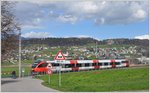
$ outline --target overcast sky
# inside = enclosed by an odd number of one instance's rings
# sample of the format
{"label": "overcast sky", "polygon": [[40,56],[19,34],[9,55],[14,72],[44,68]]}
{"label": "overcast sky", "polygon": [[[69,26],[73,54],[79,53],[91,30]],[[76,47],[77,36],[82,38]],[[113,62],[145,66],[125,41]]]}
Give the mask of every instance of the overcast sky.
{"label": "overcast sky", "polygon": [[66,0],[62,1],[42,1],[31,0],[29,1],[21,1],[17,3],[16,2],[15,10],[15,14],[21,24],[22,28],[22,36],[25,37],[35,37],[39,38],[43,37],[90,37],[95,38],[100,40],[104,39],[117,38],[140,38],[138,39],[148,38],[148,10],[148,2],[146,1],[106,1],[94,0],[90,1],[86,0],[87,1],[79,0],[74,0],[70,1]]}

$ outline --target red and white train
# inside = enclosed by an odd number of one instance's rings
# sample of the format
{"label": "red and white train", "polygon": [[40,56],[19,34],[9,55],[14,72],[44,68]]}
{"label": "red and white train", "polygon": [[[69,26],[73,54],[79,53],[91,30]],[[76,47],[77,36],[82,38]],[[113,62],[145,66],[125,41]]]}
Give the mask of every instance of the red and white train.
{"label": "red and white train", "polygon": [[39,60],[33,63],[32,66],[32,72],[41,73],[47,73],[48,69],[47,66],[49,63],[52,64],[52,68],[51,68],[53,72],[55,72],[61,70],[62,72],[73,71],[91,70],[96,69],[112,68],[128,67],[129,67],[129,61],[125,59],[117,59],[113,60],[59,60],[49,61],[45,61]]}

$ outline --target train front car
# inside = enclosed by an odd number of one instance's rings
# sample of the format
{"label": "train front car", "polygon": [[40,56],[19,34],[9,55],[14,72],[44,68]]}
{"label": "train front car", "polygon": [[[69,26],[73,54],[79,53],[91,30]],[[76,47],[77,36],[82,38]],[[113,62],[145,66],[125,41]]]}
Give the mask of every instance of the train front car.
{"label": "train front car", "polygon": [[47,73],[48,69],[47,68],[48,63],[44,62],[46,61],[40,60],[35,61],[32,65],[32,74],[43,74]]}

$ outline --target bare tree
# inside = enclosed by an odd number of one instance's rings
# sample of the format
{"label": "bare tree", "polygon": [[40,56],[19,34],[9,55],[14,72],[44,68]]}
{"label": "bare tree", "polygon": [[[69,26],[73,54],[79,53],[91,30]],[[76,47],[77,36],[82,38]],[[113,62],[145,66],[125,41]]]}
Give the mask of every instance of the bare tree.
{"label": "bare tree", "polygon": [[2,54],[1,59],[2,57],[2,62],[5,62],[3,61],[8,59],[12,56],[12,52],[18,49],[18,33],[20,29],[19,25],[16,21],[15,16],[13,14],[13,7],[15,6],[12,6],[16,4],[8,1],[1,1],[1,48]]}

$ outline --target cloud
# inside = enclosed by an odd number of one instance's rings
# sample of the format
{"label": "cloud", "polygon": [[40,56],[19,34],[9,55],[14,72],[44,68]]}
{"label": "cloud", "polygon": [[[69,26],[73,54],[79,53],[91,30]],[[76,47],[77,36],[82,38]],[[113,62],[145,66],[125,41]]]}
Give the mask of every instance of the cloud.
{"label": "cloud", "polygon": [[89,38],[91,36],[85,35],[78,35],[75,37],[84,38]]}
{"label": "cloud", "polygon": [[69,38],[73,37],[78,38],[93,38],[91,36],[85,35],[76,35],[74,36],[65,36],[65,38]]}
{"label": "cloud", "polygon": [[101,1],[97,0],[89,1],[90,0],[82,1],[37,1],[33,0],[35,1],[21,1],[16,4],[16,14],[23,24],[29,24],[33,25],[42,23],[44,21],[48,21],[48,19],[59,22],[65,23],[69,23],[74,24],[79,21],[85,20],[89,20],[95,24],[99,25],[108,24],[128,24],[132,23],[141,22],[147,19],[148,17],[148,2],[146,1]]}
{"label": "cloud", "polygon": [[15,9],[14,13],[16,17],[16,18],[20,23],[20,24],[24,26],[24,25],[28,25],[33,26],[38,25],[44,21],[42,20],[46,20],[45,19],[44,11],[42,11],[46,9],[39,7],[39,5],[25,1],[20,1],[18,2],[17,2],[15,7],[13,8]]}
{"label": "cloud", "polygon": [[149,35],[142,35],[140,36],[136,36],[135,39],[149,39]]}
{"label": "cloud", "polygon": [[63,23],[68,23],[68,22],[72,24],[73,24],[77,21],[77,17],[70,15],[62,15],[64,16],[59,16],[58,19],[58,21],[65,22]]}
{"label": "cloud", "polygon": [[99,41],[101,41],[101,39],[94,37],[86,35],[76,35],[74,36],[66,36],[63,38],[69,38],[73,37],[78,38],[91,38],[95,39]]}
{"label": "cloud", "polygon": [[46,32],[31,32],[23,34],[22,33],[22,37],[29,38],[43,38],[50,37],[50,34]]}
{"label": "cloud", "polygon": [[22,25],[20,26],[24,29],[43,29],[44,27],[43,26],[35,25]]}

